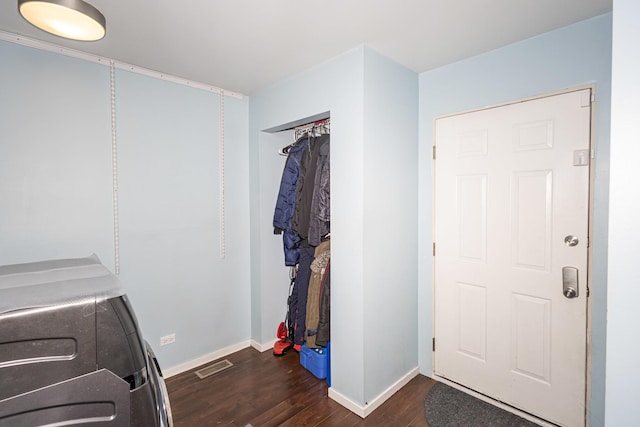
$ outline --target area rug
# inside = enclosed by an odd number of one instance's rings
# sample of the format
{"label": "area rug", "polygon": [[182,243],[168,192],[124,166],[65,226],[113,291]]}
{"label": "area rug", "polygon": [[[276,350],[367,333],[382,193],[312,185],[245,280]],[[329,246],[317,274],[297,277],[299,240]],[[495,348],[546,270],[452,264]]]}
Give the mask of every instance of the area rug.
{"label": "area rug", "polygon": [[538,425],[454,388],[439,382],[434,385],[427,394],[424,402],[426,418],[430,427],[486,426],[495,427],[537,427]]}

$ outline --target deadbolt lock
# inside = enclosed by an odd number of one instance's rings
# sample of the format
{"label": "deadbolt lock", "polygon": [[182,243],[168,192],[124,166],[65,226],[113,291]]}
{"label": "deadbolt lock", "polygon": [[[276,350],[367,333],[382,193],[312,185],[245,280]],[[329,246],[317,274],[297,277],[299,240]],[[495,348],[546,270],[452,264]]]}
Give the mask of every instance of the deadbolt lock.
{"label": "deadbolt lock", "polygon": [[563,294],[566,298],[570,299],[575,298],[579,296],[579,290],[578,269],[574,267],[567,267],[562,268],[563,290]]}

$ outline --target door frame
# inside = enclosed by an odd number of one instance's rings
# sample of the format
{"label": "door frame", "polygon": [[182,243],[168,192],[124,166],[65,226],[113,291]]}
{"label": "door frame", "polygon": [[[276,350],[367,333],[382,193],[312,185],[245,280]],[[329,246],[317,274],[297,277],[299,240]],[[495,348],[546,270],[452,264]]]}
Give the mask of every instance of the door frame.
{"label": "door frame", "polygon": [[[593,260],[593,207],[595,186],[595,132],[596,88],[595,84],[587,84],[519,99],[439,116],[433,118],[432,153],[436,153],[436,120],[444,118],[501,107],[583,90],[590,89],[591,93],[589,148],[590,152],[588,202],[588,235],[586,288],[587,292],[586,321],[586,342],[585,403],[585,425],[590,426],[592,378],[592,314],[593,296],[591,292]],[[490,397],[440,376],[435,373],[435,357],[432,357],[432,375],[434,379],[521,417],[544,426],[556,426],[540,418],[519,409],[503,403]],[[435,259],[432,252],[432,267],[431,282],[432,302],[431,306],[432,326],[431,336],[434,343],[435,331],[435,307],[436,303],[435,282]],[[436,193],[435,168],[433,164],[434,158],[432,154],[431,164],[432,194],[431,204],[432,208],[432,236],[435,236],[435,205]],[[432,352],[436,351],[432,346]]]}

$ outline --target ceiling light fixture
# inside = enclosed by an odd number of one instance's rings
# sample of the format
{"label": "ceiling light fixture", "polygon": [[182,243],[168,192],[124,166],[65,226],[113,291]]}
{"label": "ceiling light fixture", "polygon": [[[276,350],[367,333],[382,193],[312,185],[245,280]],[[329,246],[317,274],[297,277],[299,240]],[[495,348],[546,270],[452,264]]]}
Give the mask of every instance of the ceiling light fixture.
{"label": "ceiling light fixture", "polygon": [[82,0],[17,0],[20,13],[28,22],[41,29],[55,35],[66,38],[84,41],[95,41],[103,38],[106,32],[106,19],[96,8]]}

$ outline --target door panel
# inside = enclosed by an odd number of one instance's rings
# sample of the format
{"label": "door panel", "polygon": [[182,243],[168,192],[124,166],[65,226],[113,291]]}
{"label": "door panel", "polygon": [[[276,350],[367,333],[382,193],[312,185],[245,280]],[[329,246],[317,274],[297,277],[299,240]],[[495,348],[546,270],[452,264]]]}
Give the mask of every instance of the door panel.
{"label": "door panel", "polygon": [[[434,372],[438,375],[552,422],[567,425],[585,425],[586,322],[586,279],[588,252],[589,167],[579,153],[590,148],[591,92],[586,89],[438,119],[435,124],[436,134],[434,237],[435,339]],[[578,268],[581,289],[577,298],[565,298],[562,286],[562,269],[566,266]],[[570,234],[580,241],[576,246],[568,246],[564,240]]]}

